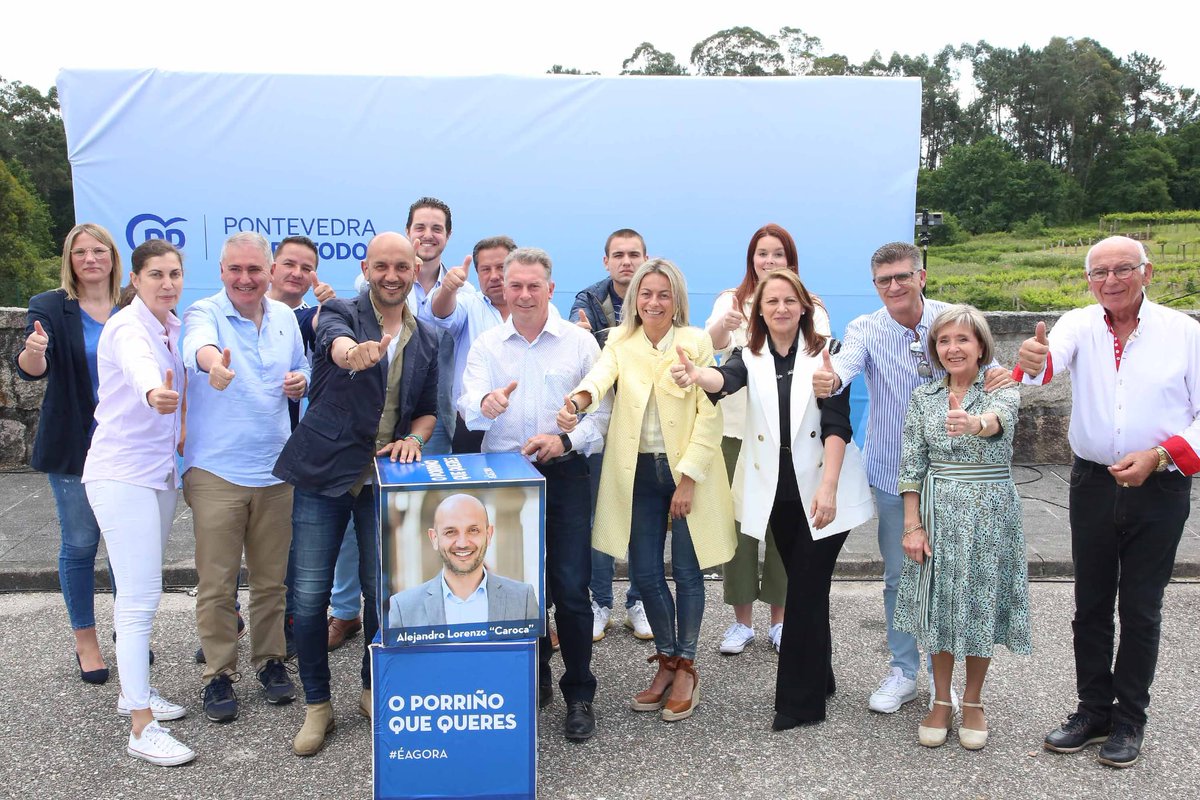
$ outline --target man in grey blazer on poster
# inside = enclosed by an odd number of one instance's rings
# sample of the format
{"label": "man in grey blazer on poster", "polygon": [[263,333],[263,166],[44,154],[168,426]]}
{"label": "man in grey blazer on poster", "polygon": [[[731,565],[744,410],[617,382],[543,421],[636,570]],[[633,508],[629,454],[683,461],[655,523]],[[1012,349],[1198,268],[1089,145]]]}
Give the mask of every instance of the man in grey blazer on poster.
{"label": "man in grey blazer on poster", "polygon": [[539,615],[538,603],[532,585],[497,575],[484,567],[484,560],[494,532],[482,503],[472,495],[454,494],[443,500],[435,510],[433,524],[428,533],[431,544],[443,561],[443,569],[431,580],[392,596],[389,605],[389,627],[393,628],[537,619]]}

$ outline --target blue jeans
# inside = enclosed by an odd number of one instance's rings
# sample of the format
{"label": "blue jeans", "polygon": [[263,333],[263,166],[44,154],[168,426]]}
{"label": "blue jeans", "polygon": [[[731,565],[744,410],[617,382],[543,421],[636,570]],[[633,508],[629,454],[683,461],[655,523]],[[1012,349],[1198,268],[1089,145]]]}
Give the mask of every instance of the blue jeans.
{"label": "blue jeans", "polygon": [[330,676],[328,656],[326,611],[330,600],[335,565],[344,535],[352,518],[360,552],[359,573],[364,599],[364,651],[361,670],[363,687],[371,687],[368,648],[378,629],[377,603],[376,486],[363,486],[357,497],[347,493],[332,498],[296,488],[293,500],[293,552],[295,612],[293,628],[299,664],[299,672],[308,705],[330,700]]}
{"label": "blue jeans", "polygon": [[358,574],[359,550],[353,519],[345,533],[335,567],[330,609],[331,616],[343,620],[354,620],[360,616],[361,604],[361,585]]}
{"label": "blue jeans", "polygon": [[872,487],[878,514],[878,545],[884,564],[884,603],[888,646],[892,656],[890,666],[900,668],[906,677],[915,680],[919,666],[919,652],[915,638],[910,634],[895,630],[892,624],[896,603],[898,585],[905,557],[901,543],[904,521],[903,501],[901,497],[884,491],[876,487]]}
{"label": "blue jeans", "polygon": [[[94,605],[95,583],[94,573],[96,556],[101,533],[79,476],[59,473],[49,473],[47,477],[54,496],[61,532],[61,543],[58,562],[60,583],[72,628],[77,630],[95,627]],[[112,584],[115,590],[115,579]]]}
{"label": "blue jeans", "polygon": [[[615,558],[598,550],[591,549],[591,570],[590,591],[593,601],[605,608],[612,609],[614,601],[612,587],[615,570]],[[596,454],[587,457],[590,473],[590,484],[593,515],[596,507],[602,462],[602,454]],[[626,597],[626,608],[631,607],[642,599],[631,582]]]}
{"label": "blue jeans", "polygon": [[664,551],[671,499],[676,487],[666,455],[639,454],[634,480],[630,552],[633,581],[641,595],[648,621],[654,635],[656,650],[665,655],[695,659],[704,606],[704,584],[686,519],[672,520],[672,573],[677,595],[673,599],[665,578]]}
{"label": "blue jeans", "polygon": [[[597,681],[591,670],[593,616],[588,595],[588,581],[590,573],[590,512],[590,500],[588,484],[588,465],[583,457],[573,457],[555,463],[535,466],[546,479],[546,561],[547,595],[553,598],[555,618],[565,670],[558,684],[566,702],[594,701]],[[539,683],[544,686],[551,682],[550,660],[553,652],[547,635],[539,640]]]}

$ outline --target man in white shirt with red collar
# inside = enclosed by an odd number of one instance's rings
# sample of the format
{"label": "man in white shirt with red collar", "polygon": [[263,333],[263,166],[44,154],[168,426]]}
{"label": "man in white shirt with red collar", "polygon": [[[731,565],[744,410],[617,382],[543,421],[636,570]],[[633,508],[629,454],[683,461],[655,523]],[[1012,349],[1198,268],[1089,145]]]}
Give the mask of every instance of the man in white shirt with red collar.
{"label": "man in white shirt with red collar", "polygon": [[[1141,243],[1116,235],[1093,245],[1085,263],[1089,287],[1098,304],[1066,312],[1047,337],[1043,322],[1019,350],[1018,367],[1026,384],[1041,385],[1062,371],[1071,372],[1073,397],[1069,439],[1075,458],[1070,481],[1070,514],[1075,583],[1074,649],[1079,700],[1077,711],[1044,739],[1047,750],[1071,753],[1100,741],[1099,762],[1112,767],[1131,767],[1139,756],[1159,647],[1162,599],[1190,506],[1191,477],[1200,467],[1200,325],[1182,313],[1152,303],[1143,294],[1154,270]],[[1114,603],[1118,611],[1121,633],[1114,666]]]}

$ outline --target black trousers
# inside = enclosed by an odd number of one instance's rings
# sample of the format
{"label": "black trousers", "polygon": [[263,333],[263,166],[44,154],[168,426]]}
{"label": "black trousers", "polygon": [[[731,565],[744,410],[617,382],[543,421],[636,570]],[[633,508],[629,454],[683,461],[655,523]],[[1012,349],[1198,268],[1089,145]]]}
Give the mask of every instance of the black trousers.
{"label": "black trousers", "polygon": [[486,431],[476,431],[468,429],[462,416],[458,414],[454,434],[451,441],[452,454],[482,453],[482,444]]}
{"label": "black trousers", "polygon": [[831,580],[838,555],[848,535],[847,531],[814,541],[805,516],[803,501],[776,501],[770,517],[770,524],[787,576],[785,619],[777,670],[775,711],[804,722],[818,722],[826,719],[826,697],[835,691],[829,611]]}
{"label": "black trousers", "polygon": [[[1121,488],[1103,465],[1076,458],[1070,478],[1070,516],[1075,584],[1075,614],[1073,628],[1079,709],[1097,717],[1144,726],[1158,656],[1163,592],[1172,574],[1176,552],[1190,508],[1191,479],[1177,472],[1153,473],[1141,487]],[[1120,640],[1114,665],[1114,602],[1120,622]]]}
{"label": "black trousers", "polygon": [[[546,479],[546,567],[547,605],[552,600],[565,671],[558,684],[566,702],[583,701],[591,702],[594,698],[597,682],[591,668],[593,619],[589,591],[591,568],[591,496],[588,464],[582,456],[575,455],[554,463],[535,466]],[[539,640],[539,684],[551,684],[550,660],[554,652],[546,635]]]}

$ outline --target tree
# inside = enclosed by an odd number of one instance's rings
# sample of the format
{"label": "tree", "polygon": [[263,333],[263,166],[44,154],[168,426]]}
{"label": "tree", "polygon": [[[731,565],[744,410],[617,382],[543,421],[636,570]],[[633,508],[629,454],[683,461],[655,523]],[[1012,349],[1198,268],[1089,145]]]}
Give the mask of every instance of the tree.
{"label": "tree", "polygon": [[1123,83],[1128,127],[1130,131],[1163,130],[1168,123],[1175,97],[1175,90],[1162,79],[1163,62],[1146,54],[1135,51],[1122,61]]}
{"label": "tree", "polygon": [[22,166],[35,193],[44,201],[50,213],[52,235],[61,240],[74,224],[73,192],[64,128],[60,113],[56,87],[44,95],[34,87],[0,78],[0,159]]}
{"label": "tree", "polygon": [[811,73],[822,50],[822,44],[820,38],[806,34],[802,29],[784,26],[780,29],[779,33],[775,38],[783,58],[783,67],[789,75],[807,75]]}
{"label": "tree", "polygon": [[1097,160],[1088,191],[1090,210],[1097,213],[1170,210],[1174,207],[1170,187],[1178,172],[1178,165],[1167,144],[1153,132],[1144,131],[1139,133],[1121,135]]}
{"label": "tree", "polygon": [[661,52],[649,42],[643,42],[634,50],[632,55],[622,62],[621,75],[656,75],[679,76],[688,74],[685,67],[677,63],[675,56],[670,53]]}
{"label": "tree", "polygon": [[50,232],[50,219],[45,207],[19,176],[20,166],[16,174],[0,159],[0,306],[26,307],[30,296],[57,286],[57,270],[45,263],[47,259],[53,260],[53,242]]}
{"label": "tree", "polygon": [[775,40],[749,27],[735,27],[713,34],[696,45],[691,52],[691,62],[696,69],[697,74],[709,76],[748,76],[787,75],[784,65],[785,58]]}
{"label": "tree", "polygon": [[576,68],[568,68],[558,64],[554,64],[551,68],[546,71],[546,74],[584,75],[599,75],[600,73],[596,71],[591,71],[584,73]]}
{"label": "tree", "polygon": [[1164,142],[1170,150],[1177,163],[1178,171],[1171,184],[1170,191],[1175,207],[1182,209],[1200,209],[1200,122],[1193,122],[1175,133],[1164,137]]}

